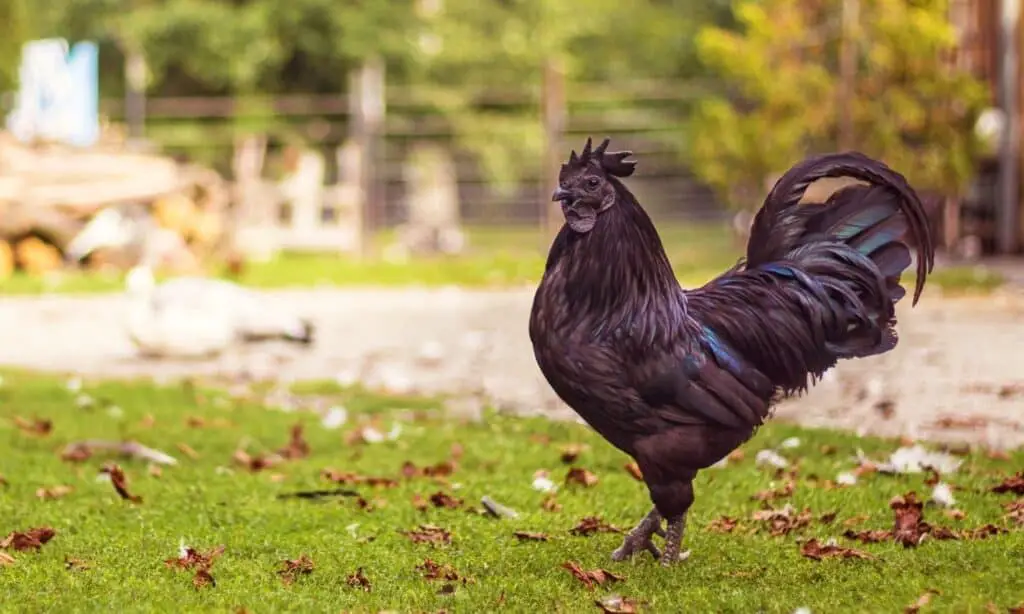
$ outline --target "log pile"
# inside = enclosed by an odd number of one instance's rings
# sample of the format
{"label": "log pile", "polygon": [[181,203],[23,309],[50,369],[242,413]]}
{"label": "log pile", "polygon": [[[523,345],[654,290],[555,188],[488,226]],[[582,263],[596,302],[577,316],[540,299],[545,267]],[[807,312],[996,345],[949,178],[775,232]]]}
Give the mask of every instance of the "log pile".
{"label": "log pile", "polygon": [[32,274],[44,272],[62,266],[63,249],[97,211],[109,205],[136,203],[148,207],[159,224],[181,235],[196,258],[205,259],[217,250],[225,236],[229,203],[229,187],[217,172],[200,166],[181,164],[168,157],[127,151],[122,144],[112,139],[86,150],[55,144],[22,144],[8,134],[0,132],[0,280],[20,269]]}

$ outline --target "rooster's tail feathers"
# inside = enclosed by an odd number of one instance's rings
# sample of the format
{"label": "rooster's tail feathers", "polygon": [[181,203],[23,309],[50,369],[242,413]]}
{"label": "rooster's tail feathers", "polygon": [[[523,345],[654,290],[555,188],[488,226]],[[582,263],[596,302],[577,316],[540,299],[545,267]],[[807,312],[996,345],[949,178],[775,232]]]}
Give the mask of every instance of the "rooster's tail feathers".
{"label": "rooster's tail feathers", "polygon": [[[895,301],[906,293],[899,285],[899,275],[911,265],[910,247],[917,251],[917,277],[913,303],[917,302],[928,274],[933,268],[934,250],[925,209],[919,197],[903,176],[883,163],[856,152],[848,152],[811,157],[794,166],[777,181],[754,220],[748,250],[748,266],[764,264],[809,241],[825,239],[842,241],[873,261],[885,279]],[[869,184],[853,184],[837,191],[822,205],[798,205],[808,187],[817,180],[831,177],[849,177]]]}

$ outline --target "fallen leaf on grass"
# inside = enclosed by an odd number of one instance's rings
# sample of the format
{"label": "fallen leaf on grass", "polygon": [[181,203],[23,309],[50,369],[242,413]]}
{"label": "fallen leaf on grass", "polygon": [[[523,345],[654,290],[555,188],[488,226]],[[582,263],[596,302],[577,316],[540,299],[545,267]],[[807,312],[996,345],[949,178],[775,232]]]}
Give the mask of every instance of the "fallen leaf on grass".
{"label": "fallen leaf on grass", "polygon": [[870,516],[866,514],[860,514],[843,521],[843,526],[847,527],[851,527],[856,525],[861,524],[870,519]]}
{"label": "fallen leaf on grass", "polygon": [[436,492],[429,497],[429,501],[436,507],[440,508],[457,509],[463,505],[463,500],[455,498],[448,494],[443,492]]}
{"label": "fallen leaf on grass", "polygon": [[1007,478],[1002,482],[996,486],[992,487],[991,491],[998,494],[1011,493],[1018,495],[1024,495],[1024,470],[1011,477]]}
{"label": "fallen leaf on grass", "polygon": [[561,449],[560,459],[563,463],[568,464],[574,463],[586,448],[586,446],[581,444],[568,444]]}
{"label": "fallen leaf on grass", "polygon": [[554,493],[550,493],[541,501],[541,508],[546,511],[553,512],[558,512],[562,510],[562,505],[557,501],[557,497]]}
{"label": "fallen leaf on grass", "polygon": [[399,531],[414,543],[426,543],[446,545],[451,543],[451,539],[452,535],[449,531],[437,526],[426,524],[422,524],[416,529],[405,531]]}
{"label": "fallen leaf on grass", "polygon": [[27,420],[19,416],[13,418],[14,423],[19,430],[28,435],[43,437],[47,436],[53,431],[53,425],[52,420],[35,418],[31,420]]}
{"label": "fallen leaf on grass", "polygon": [[595,605],[605,614],[636,614],[639,610],[639,603],[629,598],[616,595],[611,595],[599,600],[595,600]]}
{"label": "fallen leaf on grass", "polygon": [[894,540],[906,547],[916,546],[921,542],[929,527],[923,521],[923,503],[917,500],[915,493],[911,492],[903,496],[894,497],[890,502],[890,507],[894,512],[895,517]]}
{"label": "fallen leaf on grass", "polygon": [[212,567],[216,559],[224,553],[225,549],[225,545],[218,546],[205,553],[199,551],[191,547],[182,545],[178,557],[167,559],[164,562],[168,568],[195,569],[208,569]]}
{"label": "fallen leaf on grass", "polygon": [[142,503],[142,497],[129,493],[127,486],[127,478],[122,469],[116,463],[107,463],[100,471],[101,474],[106,474],[110,476],[110,480],[115,490],[121,498],[136,503]]}
{"label": "fallen leaf on grass", "polygon": [[0,549],[12,549],[17,551],[38,550],[55,536],[56,532],[53,528],[47,527],[38,527],[29,529],[23,532],[12,532],[4,539],[0,543]]}
{"label": "fallen leaf on grass", "polygon": [[416,570],[421,572],[425,580],[443,580],[451,582],[461,582],[465,584],[469,582],[469,579],[460,575],[454,567],[449,564],[440,564],[427,557],[424,562],[416,566]]}
{"label": "fallen leaf on grass", "polygon": [[737,519],[724,515],[711,521],[707,527],[708,531],[720,533],[731,533],[739,524]]}
{"label": "fallen leaf on grass", "polygon": [[764,501],[771,501],[777,499],[791,497],[795,489],[795,482],[791,480],[787,480],[785,484],[779,488],[760,491],[751,497],[753,500]]}
{"label": "fallen leaf on grass", "polygon": [[547,534],[538,532],[516,531],[513,535],[522,541],[548,541],[549,537]]}
{"label": "fallen leaf on grass", "polygon": [[429,502],[425,498],[418,494],[413,495],[412,503],[413,507],[421,511],[426,511],[429,507]]}
{"label": "fallen leaf on grass", "polygon": [[625,470],[635,479],[639,481],[643,480],[642,472],[638,464],[634,462],[630,462],[624,466]]}
{"label": "fallen leaf on grass", "polygon": [[372,591],[372,585],[370,580],[365,575],[361,566],[355,573],[351,574],[347,577],[347,584],[350,586],[359,588],[364,591],[368,592]]}
{"label": "fallen leaf on grass", "polygon": [[1004,504],[1004,508],[1007,512],[1005,516],[1006,519],[1015,521],[1018,525],[1024,525],[1024,499],[1010,502]]}
{"label": "fallen leaf on grass", "polygon": [[596,485],[599,480],[598,476],[592,472],[586,469],[577,467],[569,468],[564,482],[568,485],[574,484],[589,487]]}
{"label": "fallen leaf on grass", "polygon": [[821,544],[817,539],[813,538],[803,543],[799,551],[804,557],[819,561],[828,558],[839,558],[874,559],[871,555],[865,552],[846,547],[842,547],[832,543]]}
{"label": "fallen leaf on grass", "polygon": [[916,614],[924,607],[929,604],[933,596],[941,594],[938,590],[933,589],[929,589],[919,597],[911,604],[904,609],[904,614]]}
{"label": "fallen leaf on grass", "polygon": [[860,531],[846,530],[843,535],[844,537],[864,543],[878,543],[889,540],[893,537],[893,532],[889,530],[870,530]]}
{"label": "fallen leaf on grass", "polygon": [[819,522],[823,524],[830,524],[834,522],[839,512],[830,512],[824,513],[819,516]]}
{"label": "fallen leaf on grass", "polygon": [[398,481],[390,478],[378,477],[369,477],[350,472],[342,472],[329,468],[321,471],[321,477],[332,482],[342,484],[361,484],[373,487],[393,488],[398,486]]}
{"label": "fallen leaf on grass", "polygon": [[792,505],[788,504],[781,509],[768,509],[755,511],[752,515],[752,519],[767,524],[772,536],[788,535],[792,531],[807,527],[810,523],[812,516],[810,509],[806,508],[798,513]]}
{"label": "fallen leaf on grass", "polygon": [[288,560],[281,561],[281,569],[277,572],[284,584],[289,585],[293,584],[299,575],[308,575],[314,570],[314,564],[311,558],[305,554],[301,554],[298,559]]}
{"label": "fallen leaf on grass", "polygon": [[1022,602],[1016,606],[1012,607],[1008,609],[1008,614],[1024,614],[1024,602]]}
{"label": "fallen leaf on grass", "polygon": [[90,569],[91,565],[87,561],[73,557],[65,556],[64,561],[65,569],[69,571],[82,571]]}
{"label": "fallen leaf on grass", "polygon": [[188,444],[183,443],[176,444],[177,449],[181,452],[186,456],[194,460],[200,458],[200,455],[192,448]]}
{"label": "fallen leaf on grass", "polygon": [[588,536],[597,533],[622,533],[623,530],[608,523],[599,517],[595,516],[589,516],[581,519],[576,526],[569,530],[569,533],[580,536]]}
{"label": "fallen leaf on grass", "polygon": [[560,566],[567,570],[590,590],[594,590],[595,587],[610,582],[615,582],[622,581],[626,578],[603,569],[583,570],[577,562],[567,561]]}
{"label": "fallen leaf on grass", "polygon": [[9,566],[14,565],[16,561],[13,557],[8,554],[4,552],[0,552],[0,567]]}
{"label": "fallen leaf on grass", "polygon": [[316,499],[339,496],[344,497],[359,497],[359,492],[352,490],[339,488],[328,490],[316,490],[300,491],[289,493],[282,493],[277,495],[278,499],[296,498],[305,499]]}
{"label": "fallen leaf on grass", "polygon": [[86,446],[79,444],[70,445],[63,450],[60,456],[61,460],[69,462],[83,462],[92,456],[92,450]]}
{"label": "fallen leaf on grass", "polygon": [[197,590],[207,586],[216,587],[216,582],[214,578],[207,569],[198,569],[192,579],[193,585]]}
{"label": "fallen leaf on grass", "polygon": [[74,490],[72,487],[64,485],[59,485],[48,488],[42,487],[36,490],[36,496],[41,499],[46,500],[51,500],[60,498],[70,494]]}
{"label": "fallen leaf on grass", "polygon": [[948,518],[955,520],[963,520],[966,516],[965,512],[959,509],[948,509],[944,511],[944,515]]}
{"label": "fallen leaf on grass", "polygon": [[231,458],[238,464],[246,468],[251,472],[259,472],[276,464],[276,458],[272,456],[268,456],[260,455],[252,456],[242,449],[237,449]]}
{"label": "fallen leaf on grass", "polygon": [[310,452],[310,448],[308,442],[304,439],[303,426],[300,422],[291,427],[290,435],[290,439],[287,445],[279,450],[278,453],[282,458],[292,460],[304,458],[308,456]]}

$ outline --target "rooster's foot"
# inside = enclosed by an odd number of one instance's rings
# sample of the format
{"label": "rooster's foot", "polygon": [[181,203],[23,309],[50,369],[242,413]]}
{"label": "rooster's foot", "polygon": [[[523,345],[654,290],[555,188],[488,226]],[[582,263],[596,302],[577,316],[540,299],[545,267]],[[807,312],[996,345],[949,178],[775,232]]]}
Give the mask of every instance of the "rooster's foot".
{"label": "rooster's foot", "polygon": [[648,551],[657,559],[662,558],[662,553],[651,540],[653,535],[665,536],[665,532],[661,527],[661,515],[653,508],[650,513],[633,529],[626,535],[621,546],[612,553],[612,560],[617,561],[624,561],[637,552],[644,550]]}
{"label": "rooster's foot", "polygon": [[690,551],[680,553],[682,537],[685,531],[686,513],[668,520],[665,538],[665,549],[660,561],[663,566],[669,566],[677,562],[688,559]]}

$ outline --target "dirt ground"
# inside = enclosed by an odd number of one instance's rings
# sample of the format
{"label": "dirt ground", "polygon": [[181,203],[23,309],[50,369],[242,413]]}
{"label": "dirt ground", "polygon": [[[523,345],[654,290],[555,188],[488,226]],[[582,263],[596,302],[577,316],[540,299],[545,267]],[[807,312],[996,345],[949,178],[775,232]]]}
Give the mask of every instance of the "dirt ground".
{"label": "dirt ground", "polygon": [[[0,299],[0,365],[102,376],[151,375],[162,379],[194,374],[234,378],[275,378],[281,381],[336,379],[399,392],[450,393],[461,399],[461,407],[475,408],[485,399],[511,411],[573,417],[551,392],[535,364],[526,329],[533,289],[493,292],[452,289],[356,290],[315,289],[266,293],[267,300],[285,304],[310,317],[318,326],[318,342],[309,350],[268,344],[201,362],[138,360],[122,329],[123,297],[116,295],[89,297],[60,296]],[[807,395],[781,404],[775,416],[809,425],[831,426],[884,435],[908,435],[924,439],[979,442],[998,447],[1024,445],[1024,293],[1016,289],[985,298],[946,299],[931,290],[915,310],[903,305],[900,311],[900,346],[888,355],[844,363]]]}

